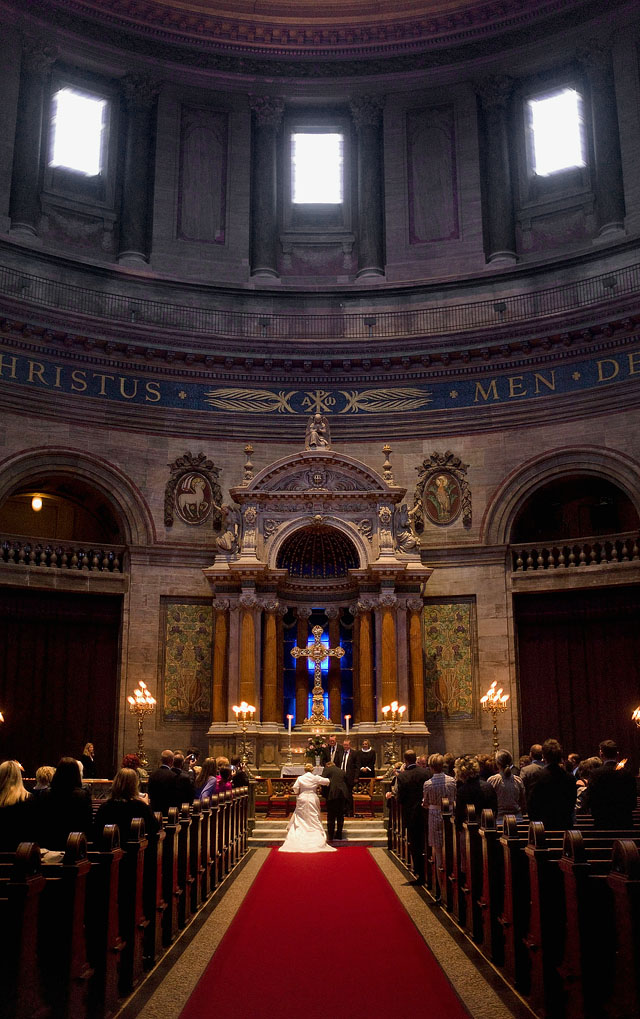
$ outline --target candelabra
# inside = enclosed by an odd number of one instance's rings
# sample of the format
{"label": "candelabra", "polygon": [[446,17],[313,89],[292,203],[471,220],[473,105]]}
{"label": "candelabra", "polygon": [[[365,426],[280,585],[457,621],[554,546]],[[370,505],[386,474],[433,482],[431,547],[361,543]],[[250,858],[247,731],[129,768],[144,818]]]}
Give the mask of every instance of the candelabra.
{"label": "candelabra", "polygon": [[155,698],[151,695],[145,683],[141,680],[138,686],[131,695],[127,698],[131,712],[137,716],[137,728],[138,746],[137,753],[143,767],[148,764],[144,747],[144,734],[143,723],[145,716],[150,714],[155,708],[156,702]]}
{"label": "candelabra", "polygon": [[242,768],[247,774],[251,773],[248,764],[247,741],[247,726],[248,720],[252,722],[256,708],[243,700],[240,705],[234,705],[232,708],[236,716],[236,720],[240,722],[242,734],[242,747],[241,760]]}
{"label": "candelabra", "polygon": [[291,766],[292,762],[292,752],[291,739],[292,735],[291,726],[294,715],[287,715],[288,727],[288,744],[286,764]]}
{"label": "candelabra", "polygon": [[[406,710],[406,705],[400,705],[395,699],[391,704],[382,708],[383,717],[385,722],[389,721],[391,729],[391,746],[389,767],[383,778],[389,778],[394,774],[397,761],[397,748],[396,733],[398,725],[402,718]],[[387,717],[390,711],[390,718]]]}
{"label": "candelabra", "polygon": [[631,716],[637,727],[640,729],[640,705],[633,711],[632,716]]}
{"label": "candelabra", "polygon": [[506,711],[509,694],[503,694],[502,688],[496,689],[498,682],[494,680],[486,694],[482,697],[480,701],[482,709],[491,713],[493,724],[492,735],[494,753],[499,747],[497,721],[497,713]]}

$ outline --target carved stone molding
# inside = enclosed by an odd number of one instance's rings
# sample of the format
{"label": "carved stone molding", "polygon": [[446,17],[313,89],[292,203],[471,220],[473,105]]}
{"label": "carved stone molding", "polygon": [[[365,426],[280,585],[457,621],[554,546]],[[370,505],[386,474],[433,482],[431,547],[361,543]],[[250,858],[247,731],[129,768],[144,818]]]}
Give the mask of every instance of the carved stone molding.
{"label": "carved stone molding", "polygon": [[471,492],[466,477],[468,466],[450,450],[443,454],[435,452],[418,467],[419,475],[414,494],[414,504],[410,512],[410,516],[417,534],[422,532],[427,521],[438,526],[446,526],[452,523],[461,515],[463,524],[467,529],[471,526],[472,520]]}
{"label": "carved stone molding", "polygon": [[406,598],[406,607],[409,612],[415,613],[422,612],[424,605],[423,599],[418,597],[411,598]]}
{"label": "carved stone molding", "polygon": [[255,591],[252,589],[242,591],[238,600],[240,606],[245,609],[253,609],[263,607],[260,601],[257,597]]}
{"label": "carved stone molding", "polygon": [[[222,505],[222,493],[218,480],[220,470],[202,451],[195,456],[188,451],[169,465],[170,477],[165,487],[164,510],[164,522],[166,527],[172,527],[175,513],[187,524],[201,524],[210,518],[214,530],[219,531],[221,526],[223,514]],[[182,507],[187,508],[194,505],[195,510],[192,514],[182,511]],[[191,503],[188,498],[190,490],[194,496]],[[181,486],[186,490],[181,493],[177,492]],[[177,504],[176,498],[182,500],[182,504]],[[208,507],[203,504],[210,501]]]}
{"label": "carved stone molding", "polygon": [[229,599],[217,598],[213,600],[212,605],[213,611],[223,613],[229,610],[230,606],[230,602]]}
{"label": "carved stone molding", "polygon": [[40,72],[47,73],[58,58],[58,50],[43,39],[31,37],[26,37],[23,41],[22,56],[22,63],[25,70],[32,72]]}
{"label": "carved stone molding", "polygon": [[157,99],[161,87],[161,83],[142,74],[136,73],[129,73],[121,79],[122,92],[127,109],[150,109]]}
{"label": "carved stone molding", "polygon": [[280,602],[275,598],[267,598],[262,601],[262,607],[265,612],[272,614],[277,614],[280,607]]}
{"label": "carved stone molding", "polygon": [[379,596],[376,608],[380,610],[384,609],[397,607],[399,603],[396,594],[392,591],[385,590],[381,592],[380,596]]}
{"label": "carved stone molding", "polygon": [[359,600],[351,610],[353,615],[359,615],[371,612],[376,607],[377,601],[371,597],[364,597]]}
{"label": "carved stone molding", "polygon": [[504,110],[506,107],[512,95],[515,83],[513,78],[507,75],[495,75],[482,80],[476,83],[475,88],[485,111],[494,110]]}
{"label": "carved stone molding", "polygon": [[349,105],[354,123],[358,132],[365,126],[378,127],[382,121],[382,114],[385,103],[385,96],[373,95],[357,97],[351,100]]}
{"label": "carved stone molding", "polygon": [[280,98],[269,96],[250,96],[249,101],[250,107],[254,114],[257,126],[278,129],[282,122],[284,111],[284,101]]}
{"label": "carved stone molding", "polygon": [[340,609],[336,606],[329,606],[325,608],[325,614],[328,620],[334,620],[340,617]]}

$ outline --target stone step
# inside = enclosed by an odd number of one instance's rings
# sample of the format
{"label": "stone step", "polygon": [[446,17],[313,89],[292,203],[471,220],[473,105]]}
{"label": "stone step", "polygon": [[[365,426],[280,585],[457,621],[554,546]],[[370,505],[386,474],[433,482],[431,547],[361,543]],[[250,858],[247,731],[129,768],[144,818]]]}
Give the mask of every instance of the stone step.
{"label": "stone step", "polygon": [[[361,844],[378,847],[387,847],[387,837],[382,818],[366,819],[350,818],[345,821],[343,832],[345,845]],[[250,847],[262,847],[277,844],[284,841],[289,818],[258,818],[255,822],[254,830],[248,841]]]}

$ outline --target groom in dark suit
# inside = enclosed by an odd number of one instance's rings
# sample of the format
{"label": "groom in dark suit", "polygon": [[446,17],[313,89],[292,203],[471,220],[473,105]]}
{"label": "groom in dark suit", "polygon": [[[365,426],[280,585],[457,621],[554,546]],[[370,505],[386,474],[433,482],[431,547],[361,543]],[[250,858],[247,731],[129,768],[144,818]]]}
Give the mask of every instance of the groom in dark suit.
{"label": "groom in dark suit", "polygon": [[326,798],[327,806],[327,817],[328,839],[332,843],[337,828],[337,839],[342,841],[345,810],[349,792],[344,772],[330,760],[323,769],[322,777],[330,779],[330,785],[321,787],[322,795]]}

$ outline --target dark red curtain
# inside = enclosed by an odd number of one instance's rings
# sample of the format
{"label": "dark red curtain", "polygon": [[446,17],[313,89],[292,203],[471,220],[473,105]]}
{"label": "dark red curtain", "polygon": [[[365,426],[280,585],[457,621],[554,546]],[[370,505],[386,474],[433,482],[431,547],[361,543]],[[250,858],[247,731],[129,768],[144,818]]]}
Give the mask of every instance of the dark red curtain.
{"label": "dark red curtain", "polygon": [[122,597],[15,589],[1,587],[0,592],[0,705],[6,720],[0,731],[0,756],[20,760],[28,776],[41,764],[55,764],[64,754],[79,757],[87,740],[94,743],[99,775],[111,777],[114,765],[118,680],[119,641],[122,606]]}
{"label": "dark red curtain", "polygon": [[559,739],[566,752],[575,751],[583,757],[596,755],[601,739],[615,739],[623,755],[629,757],[637,768],[640,736],[631,718],[632,711],[640,702],[640,587],[635,586],[513,596],[517,641],[521,712],[521,748],[525,753],[531,744],[551,737]]}

